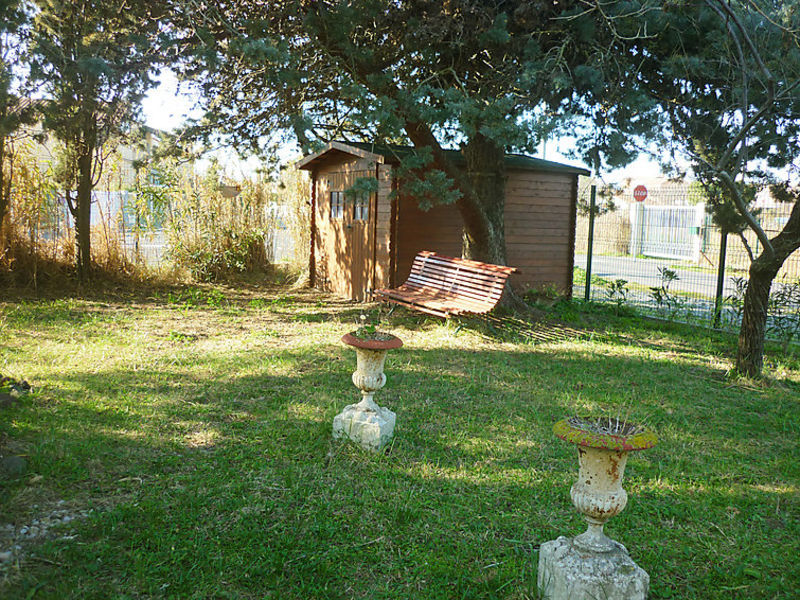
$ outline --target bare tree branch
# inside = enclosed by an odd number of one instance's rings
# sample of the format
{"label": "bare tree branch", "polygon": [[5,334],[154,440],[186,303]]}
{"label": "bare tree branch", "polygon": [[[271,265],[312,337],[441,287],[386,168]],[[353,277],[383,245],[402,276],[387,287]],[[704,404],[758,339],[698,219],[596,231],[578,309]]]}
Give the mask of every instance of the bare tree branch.
{"label": "bare tree branch", "polygon": [[[714,165],[709,165],[729,192],[736,207],[749,226],[755,233],[769,256],[773,258],[775,251],[769,238],[750,212],[742,199],[740,190],[735,181],[736,174],[746,162],[746,138],[753,127],[760,122],[770,111],[774,110],[775,98],[775,79],[764,63],[756,47],[738,16],[725,0],[706,0],[706,4],[723,20],[736,46],[740,57],[743,82],[742,114],[743,124],[728,144],[725,150]],[[746,60],[740,39],[740,36],[765,78],[766,97],[756,112],[748,118],[749,103],[747,93],[748,85]],[[744,146],[741,151],[732,176],[729,163],[740,144]],[[731,24],[735,24],[735,28]]]}
{"label": "bare tree branch", "polygon": [[745,236],[742,230],[738,235],[743,245],[751,263],[752,263],[755,258],[752,250],[748,241]]}

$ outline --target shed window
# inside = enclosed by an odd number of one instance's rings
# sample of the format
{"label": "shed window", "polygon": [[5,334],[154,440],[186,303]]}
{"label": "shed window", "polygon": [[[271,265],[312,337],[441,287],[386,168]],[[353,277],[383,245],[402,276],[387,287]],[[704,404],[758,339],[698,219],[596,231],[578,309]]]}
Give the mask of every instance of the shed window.
{"label": "shed window", "polygon": [[344,193],[340,191],[330,192],[330,218],[332,219],[343,218],[344,214]]}
{"label": "shed window", "polygon": [[355,199],[353,216],[354,220],[363,220],[365,221],[369,219],[369,196],[366,194],[359,194]]}

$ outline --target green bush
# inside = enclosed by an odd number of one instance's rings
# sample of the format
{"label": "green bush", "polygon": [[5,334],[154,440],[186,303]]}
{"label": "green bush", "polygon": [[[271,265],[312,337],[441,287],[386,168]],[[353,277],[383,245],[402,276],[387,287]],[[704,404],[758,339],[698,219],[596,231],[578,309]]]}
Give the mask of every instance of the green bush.
{"label": "green bush", "polygon": [[177,266],[187,269],[195,281],[206,282],[217,281],[236,273],[264,271],[268,264],[264,245],[265,235],[263,230],[253,230],[243,233],[227,230],[195,238],[176,238],[170,248],[170,256]]}

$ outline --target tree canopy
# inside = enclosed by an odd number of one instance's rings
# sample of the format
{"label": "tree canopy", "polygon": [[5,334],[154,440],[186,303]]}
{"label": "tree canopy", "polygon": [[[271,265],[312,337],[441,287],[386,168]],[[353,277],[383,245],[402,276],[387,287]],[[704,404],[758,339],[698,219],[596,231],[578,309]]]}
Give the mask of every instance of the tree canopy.
{"label": "tree canopy", "polygon": [[[375,0],[341,2],[335,1],[244,2],[201,10],[197,1],[178,1],[175,13],[182,25],[184,56],[191,58],[185,75],[199,80],[208,101],[207,125],[227,130],[237,139],[258,146],[275,133],[295,136],[304,150],[334,139],[411,143],[419,152],[406,159],[406,176],[415,177],[426,167],[416,189],[445,202],[456,202],[465,224],[464,255],[496,262],[506,262],[502,219],[505,151],[532,150],[554,120],[576,110],[617,126],[583,147],[595,166],[624,163],[634,155],[628,134],[642,131],[643,115],[636,115],[637,91],[629,85],[603,86],[603,80],[626,81],[628,73],[604,61],[610,39],[601,14],[584,10],[583,2],[481,2],[472,0],[387,2]],[[448,146],[459,146],[466,160],[466,170],[455,167],[442,150]],[[601,95],[606,112],[594,105]]]}

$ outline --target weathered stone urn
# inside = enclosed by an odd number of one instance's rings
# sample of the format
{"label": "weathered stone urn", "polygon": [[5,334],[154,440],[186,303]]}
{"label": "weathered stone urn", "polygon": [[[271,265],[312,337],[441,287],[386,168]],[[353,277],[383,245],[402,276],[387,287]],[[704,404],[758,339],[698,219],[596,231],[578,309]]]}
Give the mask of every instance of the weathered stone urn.
{"label": "weathered stone urn", "polygon": [[545,599],[554,600],[577,600],[601,598],[609,600],[645,600],[649,586],[649,576],[629,556],[624,546],[608,537],[603,530],[605,523],[624,509],[627,503],[627,492],[621,487],[629,452],[643,450],[654,446],[657,440],[654,434],[643,427],[617,419],[573,417],[559,422],[553,427],[556,436],[577,446],[579,465],[578,479],[570,490],[572,502],[588,523],[587,531],[571,539],[562,536],[541,546],[539,564],[538,583]]}
{"label": "weathered stone urn", "polygon": [[383,371],[388,351],[403,346],[402,340],[390,334],[375,332],[367,336],[360,336],[353,332],[344,335],[341,339],[344,343],[355,348],[357,357],[357,369],[352,375],[353,384],[361,391],[362,397],[360,403],[348,405],[333,421],[333,438],[348,438],[369,450],[379,451],[392,439],[396,418],[396,414],[387,408],[379,406],[373,399],[374,393],[384,387],[387,379]]}

